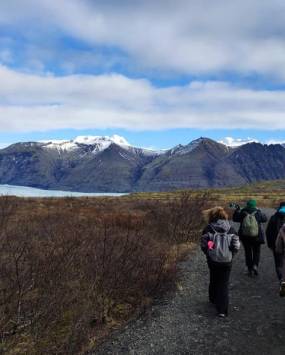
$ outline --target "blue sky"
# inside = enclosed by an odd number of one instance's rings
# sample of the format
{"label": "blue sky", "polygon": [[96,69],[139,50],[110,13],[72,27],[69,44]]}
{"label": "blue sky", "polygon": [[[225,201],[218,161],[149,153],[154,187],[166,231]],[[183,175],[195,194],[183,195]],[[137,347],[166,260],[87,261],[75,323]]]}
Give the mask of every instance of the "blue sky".
{"label": "blue sky", "polygon": [[110,0],[12,0],[0,3],[0,78],[2,84],[0,90],[0,146],[19,141],[50,139],[70,139],[80,135],[123,135],[132,145],[159,148],[167,148],[180,143],[185,144],[196,138],[203,136],[226,142],[238,139],[254,139],[266,143],[285,142],[285,2],[278,0],[242,0],[238,2],[226,0],[206,0],[198,2],[193,0],[120,1]]}

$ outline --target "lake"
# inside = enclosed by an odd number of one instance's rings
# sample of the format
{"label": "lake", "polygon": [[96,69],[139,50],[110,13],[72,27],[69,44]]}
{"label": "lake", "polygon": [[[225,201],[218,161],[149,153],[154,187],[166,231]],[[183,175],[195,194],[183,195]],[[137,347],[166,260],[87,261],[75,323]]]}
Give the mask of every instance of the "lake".
{"label": "lake", "polygon": [[86,193],[66,191],[52,190],[47,190],[29,187],[22,186],[6,185],[0,185],[0,195],[12,195],[20,197],[74,197],[91,196],[95,197],[102,196],[122,196],[127,194],[119,193]]}

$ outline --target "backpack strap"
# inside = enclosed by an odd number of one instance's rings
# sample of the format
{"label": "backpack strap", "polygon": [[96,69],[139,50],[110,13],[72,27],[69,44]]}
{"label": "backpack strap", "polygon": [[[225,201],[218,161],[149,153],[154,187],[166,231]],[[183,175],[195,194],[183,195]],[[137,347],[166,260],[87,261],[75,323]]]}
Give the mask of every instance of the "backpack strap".
{"label": "backpack strap", "polygon": [[250,213],[246,211],[244,211],[246,215],[254,215],[259,211],[257,210],[253,211],[255,212]]}
{"label": "backpack strap", "polygon": [[231,226],[228,231],[220,232],[217,231],[212,225],[213,224],[209,224],[209,225],[215,234],[229,234],[229,232],[231,228]]}

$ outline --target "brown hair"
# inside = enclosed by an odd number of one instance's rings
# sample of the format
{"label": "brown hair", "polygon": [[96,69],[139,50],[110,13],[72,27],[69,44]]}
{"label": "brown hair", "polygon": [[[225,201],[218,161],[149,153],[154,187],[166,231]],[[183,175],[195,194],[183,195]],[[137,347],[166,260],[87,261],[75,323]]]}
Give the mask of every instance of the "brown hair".
{"label": "brown hair", "polygon": [[228,219],[228,215],[226,211],[222,207],[218,206],[213,208],[212,208],[208,210],[204,211],[206,218],[207,216],[208,222],[208,223],[212,223],[218,221],[216,220],[222,219],[226,220]]}

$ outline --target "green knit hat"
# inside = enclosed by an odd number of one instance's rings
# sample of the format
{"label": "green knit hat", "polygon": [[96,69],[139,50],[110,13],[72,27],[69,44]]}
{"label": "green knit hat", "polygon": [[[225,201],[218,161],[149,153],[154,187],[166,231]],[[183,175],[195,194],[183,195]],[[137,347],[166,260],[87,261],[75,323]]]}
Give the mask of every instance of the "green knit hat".
{"label": "green knit hat", "polygon": [[248,201],[247,202],[247,207],[253,209],[254,207],[255,209],[257,205],[256,200],[252,199]]}

